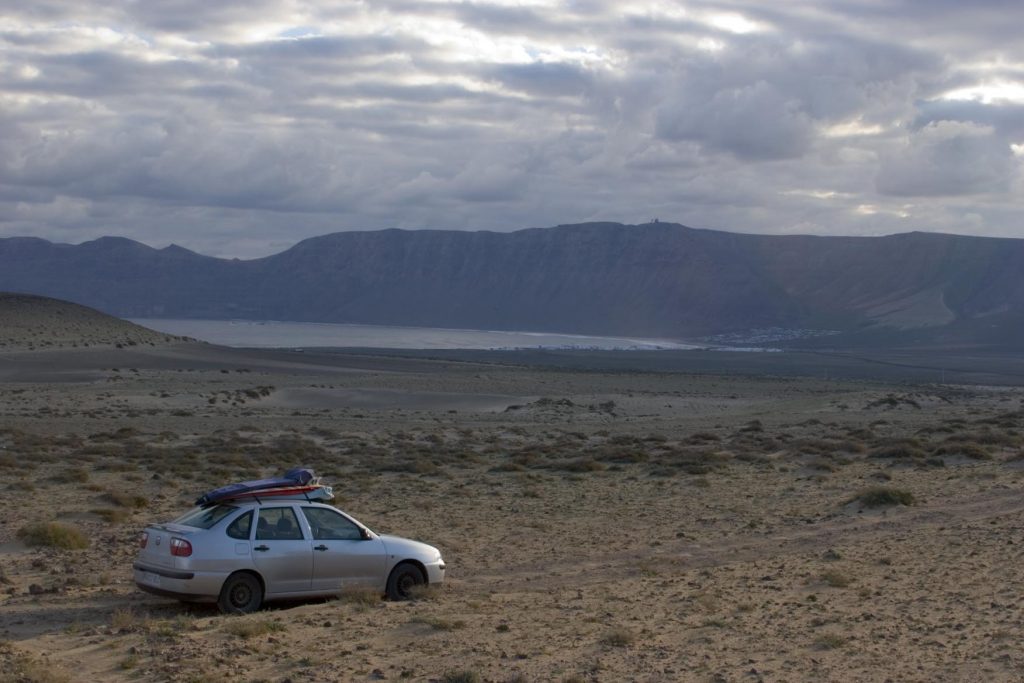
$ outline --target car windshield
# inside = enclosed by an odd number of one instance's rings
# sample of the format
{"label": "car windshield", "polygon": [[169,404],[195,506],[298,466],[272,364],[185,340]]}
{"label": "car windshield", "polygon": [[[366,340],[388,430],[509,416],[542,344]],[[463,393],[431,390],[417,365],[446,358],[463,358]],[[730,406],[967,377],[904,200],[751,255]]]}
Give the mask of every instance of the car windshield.
{"label": "car windshield", "polygon": [[227,505],[222,504],[207,508],[197,508],[175,520],[174,523],[208,530],[233,511],[238,509],[237,506]]}

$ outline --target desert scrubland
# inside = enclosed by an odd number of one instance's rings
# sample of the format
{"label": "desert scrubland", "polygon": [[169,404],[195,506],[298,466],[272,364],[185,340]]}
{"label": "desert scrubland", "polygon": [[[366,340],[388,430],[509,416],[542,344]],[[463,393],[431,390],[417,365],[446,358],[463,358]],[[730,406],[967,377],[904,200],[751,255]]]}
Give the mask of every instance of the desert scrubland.
{"label": "desert scrubland", "polygon": [[[229,350],[198,344],[144,340],[137,345],[51,348],[10,339],[0,358],[0,680],[289,681],[1008,681],[1021,679],[1024,561],[1024,392],[1020,388],[662,372],[606,372],[338,354]],[[232,481],[261,477],[298,464],[311,466],[335,488],[340,506],[377,531],[412,537],[441,547],[449,567],[449,582],[412,603],[391,603],[360,593],[334,600],[277,605],[241,618],[140,593],[130,579],[137,534],[145,523],[176,517],[203,491]]]}

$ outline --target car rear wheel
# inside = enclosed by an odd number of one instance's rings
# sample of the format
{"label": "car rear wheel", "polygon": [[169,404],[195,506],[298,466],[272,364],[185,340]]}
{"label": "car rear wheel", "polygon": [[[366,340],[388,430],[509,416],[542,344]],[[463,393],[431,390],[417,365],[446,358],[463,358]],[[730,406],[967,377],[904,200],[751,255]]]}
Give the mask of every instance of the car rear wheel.
{"label": "car rear wheel", "polygon": [[387,595],[392,600],[408,600],[413,597],[415,587],[426,583],[426,579],[422,571],[412,563],[401,563],[392,571],[387,583]]}
{"label": "car rear wheel", "polygon": [[217,604],[222,612],[238,614],[250,613],[259,609],[263,600],[263,590],[260,582],[253,574],[243,572],[231,575],[225,582],[220,593]]}

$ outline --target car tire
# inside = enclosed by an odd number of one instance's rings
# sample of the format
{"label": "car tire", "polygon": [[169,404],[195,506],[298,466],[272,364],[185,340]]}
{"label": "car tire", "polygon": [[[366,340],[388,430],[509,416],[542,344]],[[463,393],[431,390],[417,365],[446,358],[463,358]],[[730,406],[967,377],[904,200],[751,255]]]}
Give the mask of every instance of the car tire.
{"label": "car tire", "polygon": [[424,574],[417,566],[411,563],[405,562],[396,566],[389,576],[387,584],[387,594],[389,599],[399,601],[412,599],[413,591],[416,586],[424,585],[426,581]]}
{"label": "car tire", "polygon": [[261,583],[257,577],[250,573],[240,572],[230,576],[225,582],[221,590],[217,603],[221,612],[228,614],[244,614],[253,612],[259,609],[263,601],[263,589]]}

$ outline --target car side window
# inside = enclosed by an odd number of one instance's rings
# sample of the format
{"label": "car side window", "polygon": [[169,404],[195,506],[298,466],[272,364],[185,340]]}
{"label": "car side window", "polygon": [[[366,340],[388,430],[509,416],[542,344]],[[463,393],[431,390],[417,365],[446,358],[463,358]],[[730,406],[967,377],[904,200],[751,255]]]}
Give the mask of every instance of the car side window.
{"label": "car side window", "polygon": [[260,508],[257,525],[256,540],[303,540],[303,535],[292,507],[279,507],[275,508]]}
{"label": "car side window", "polygon": [[253,514],[250,510],[236,519],[228,526],[226,532],[229,537],[244,540],[249,540]]}
{"label": "car side window", "polygon": [[303,512],[309,523],[315,540],[359,540],[363,538],[360,528],[341,514],[325,508],[303,507]]}

